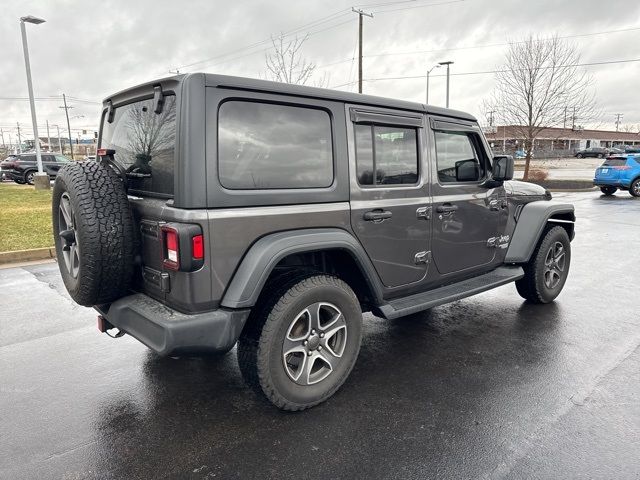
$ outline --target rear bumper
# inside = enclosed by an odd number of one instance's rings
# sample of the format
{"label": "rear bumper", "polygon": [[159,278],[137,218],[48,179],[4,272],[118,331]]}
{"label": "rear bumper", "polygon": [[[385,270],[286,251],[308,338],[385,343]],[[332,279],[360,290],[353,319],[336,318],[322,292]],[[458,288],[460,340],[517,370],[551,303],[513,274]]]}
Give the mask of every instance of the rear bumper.
{"label": "rear bumper", "polygon": [[593,185],[598,187],[603,186],[609,186],[629,188],[630,181],[626,179],[614,179],[610,180],[600,179],[593,179]]}
{"label": "rear bumper", "polygon": [[238,310],[222,309],[196,314],[183,314],[143,294],[134,294],[120,299],[109,305],[103,305],[95,307],[112,325],[132,336],[160,355],[166,355],[193,352],[225,352],[232,348],[239,336],[249,314],[249,309]]}

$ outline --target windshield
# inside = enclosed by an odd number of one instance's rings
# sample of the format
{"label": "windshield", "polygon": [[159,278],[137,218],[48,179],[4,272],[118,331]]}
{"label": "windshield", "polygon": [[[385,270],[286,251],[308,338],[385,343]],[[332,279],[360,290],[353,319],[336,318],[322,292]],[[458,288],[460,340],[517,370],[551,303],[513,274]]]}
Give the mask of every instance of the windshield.
{"label": "windshield", "polygon": [[153,98],[140,101],[115,108],[113,123],[107,123],[104,115],[100,148],[115,149],[115,160],[127,170],[131,193],[146,194],[158,194],[162,196],[172,196],[174,189],[174,163],[176,128],[176,103],[174,95],[166,95],[162,112],[158,114],[154,112]]}

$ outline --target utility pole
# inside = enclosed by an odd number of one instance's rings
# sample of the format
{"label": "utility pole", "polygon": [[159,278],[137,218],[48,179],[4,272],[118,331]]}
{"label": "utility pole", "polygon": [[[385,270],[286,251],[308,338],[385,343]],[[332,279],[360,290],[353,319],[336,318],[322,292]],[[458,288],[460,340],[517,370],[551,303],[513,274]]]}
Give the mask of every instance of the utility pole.
{"label": "utility pole", "polygon": [[572,130],[574,130],[575,132],[576,126],[576,107],[573,107],[572,122]]}
{"label": "utility pole", "polygon": [[453,61],[445,61],[443,62],[439,62],[439,65],[446,65],[447,70],[446,73],[446,108],[449,108],[449,102],[450,94],[449,96],[450,86],[450,65],[454,63]]}
{"label": "utility pole", "polygon": [[63,152],[61,140],[59,125],[56,125],[57,131],[59,146],[60,153],[62,156]]}
{"label": "utility pole", "polygon": [[622,118],[624,114],[620,113],[616,113],[618,114],[615,114],[616,118],[615,124],[616,126],[616,132],[620,131],[619,130],[619,126],[621,122],[621,118]]}
{"label": "utility pole", "polygon": [[0,134],[2,138],[2,141],[3,149],[6,148],[4,136],[4,133],[2,129],[0,127]]}
{"label": "utility pole", "polygon": [[497,111],[493,110],[486,113],[490,114],[489,115],[489,119],[488,117],[489,122],[489,126],[491,127],[493,126],[494,118],[494,113]]}
{"label": "utility pole", "polygon": [[63,108],[65,111],[66,118],[68,129],[69,138],[70,146],[70,150],[71,158],[74,159],[72,136],[70,126],[68,110],[74,108],[73,106],[67,106],[66,100],[66,96],[63,92],[62,97],[63,95],[63,100],[64,106],[60,106],[59,108]]}
{"label": "utility pole", "polygon": [[363,15],[368,17],[373,18],[373,14],[364,12],[362,9],[357,9],[352,6],[352,12],[357,13],[359,17],[359,52],[358,75],[358,93],[362,93],[363,70],[362,66],[363,58]]}
{"label": "utility pole", "polygon": [[50,135],[48,119],[46,121],[47,130],[48,144],[48,152],[51,152],[51,139]]}
{"label": "utility pole", "polygon": [[17,126],[18,144],[18,153],[22,153],[21,143],[21,139],[20,128],[19,122],[17,122]]}

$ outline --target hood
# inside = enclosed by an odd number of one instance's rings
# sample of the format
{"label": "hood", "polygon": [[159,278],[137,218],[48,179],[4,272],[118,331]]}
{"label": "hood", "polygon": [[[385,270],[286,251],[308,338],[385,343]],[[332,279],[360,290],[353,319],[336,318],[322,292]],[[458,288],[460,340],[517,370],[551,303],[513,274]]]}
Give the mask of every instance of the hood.
{"label": "hood", "polygon": [[504,183],[504,186],[508,194],[512,195],[521,196],[547,196],[547,190],[543,187],[532,183],[519,181],[515,180],[511,180]]}

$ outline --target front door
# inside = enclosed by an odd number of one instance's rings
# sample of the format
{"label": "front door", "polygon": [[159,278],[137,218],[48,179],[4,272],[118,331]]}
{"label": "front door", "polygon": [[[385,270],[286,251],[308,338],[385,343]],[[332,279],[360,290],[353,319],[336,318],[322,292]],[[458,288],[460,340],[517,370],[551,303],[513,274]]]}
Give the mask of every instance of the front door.
{"label": "front door", "polygon": [[351,120],[348,130],[350,159],[351,208],[351,222],[353,230],[369,256],[383,284],[390,288],[403,286],[420,281],[425,277],[430,259],[429,244],[430,223],[429,172],[422,168],[424,137],[424,120],[421,114],[372,109],[361,111],[353,107],[346,107]]}
{"label": "front door", "polygon": [[486,188],[482,184],[490,175],[490,166],[486,148],[479,130],[472,125],[464,125],[439,121],[435,121],[433,133],[436,159],[434,164],[432,192],[434,214],[432,247],[435,264],[440,274],[446,274],[484,269],[495,261],[497,248],[506,248],[509,239],[504,235],[508,217],[508,211],[504,188]]}

